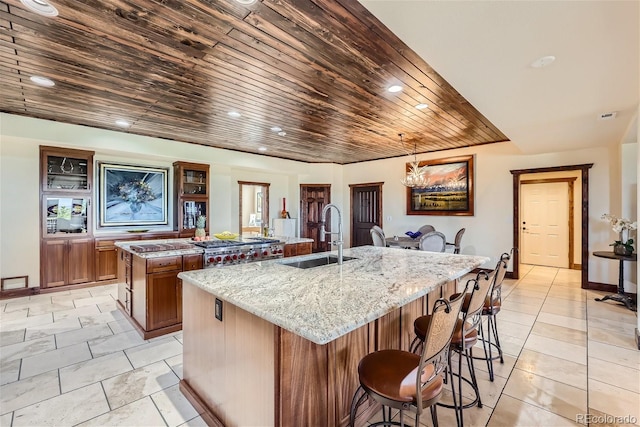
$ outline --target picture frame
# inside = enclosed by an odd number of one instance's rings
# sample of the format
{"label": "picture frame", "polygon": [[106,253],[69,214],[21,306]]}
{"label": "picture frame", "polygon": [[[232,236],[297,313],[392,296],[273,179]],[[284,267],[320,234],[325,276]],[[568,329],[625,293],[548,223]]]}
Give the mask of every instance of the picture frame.
{"label": "picture frame", "polygon": [[[407,188],[407,196],[406,201],[407,215],[437,215],[460,216],[474,216],[474,155],[467,155],[418,162],[420,167],[425,167],[425,176],[430,185],[425,188]],[[407,173],[411,164],[407,163],[406,169]]]}
{"label": "picture frame", "polygon": [[164,168],[128,165],[98,162],[99,176],[99,212],[98,227],[112,227],[164,225],[168,225],[168,169]]}

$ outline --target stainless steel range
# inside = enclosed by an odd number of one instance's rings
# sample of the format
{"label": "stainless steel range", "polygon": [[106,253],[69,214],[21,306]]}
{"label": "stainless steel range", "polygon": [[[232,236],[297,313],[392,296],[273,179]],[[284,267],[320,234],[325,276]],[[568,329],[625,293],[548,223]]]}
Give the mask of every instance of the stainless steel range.
{"label": "stainless steel range", "polygon": [[210,268],[280,258],[284,258],[284,242],[274,239],[256,237],[252,238],[248,237],[241,240],[212,240],[208,241],[194,242],[195,245],[205,248],[204,255],[204,268]]}

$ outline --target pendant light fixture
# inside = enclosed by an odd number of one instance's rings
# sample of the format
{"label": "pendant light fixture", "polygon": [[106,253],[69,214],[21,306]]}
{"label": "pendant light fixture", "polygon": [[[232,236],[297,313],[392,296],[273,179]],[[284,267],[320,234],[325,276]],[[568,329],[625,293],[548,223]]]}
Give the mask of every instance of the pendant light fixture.
{"label": "pendant light fixture", "polygon": [[[409,170],[406,175],[400,182],[405,186],[411,188],[423,188],[427,186],[427,181],[424,175],[426,170],[426,166],[420,167],[416,157],[417,146],[414,141],[414,148],[413,155],[414,159],[412,163],[411,161]],[[399,135],[401,144],[404,149],[403,138],[403,134],[401,133],[397,135]]]}

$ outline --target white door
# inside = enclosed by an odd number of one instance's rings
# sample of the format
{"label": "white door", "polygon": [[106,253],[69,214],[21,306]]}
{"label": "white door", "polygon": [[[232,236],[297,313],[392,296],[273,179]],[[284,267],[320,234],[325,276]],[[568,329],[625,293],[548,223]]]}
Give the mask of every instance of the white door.
{"label": "white door", "polygon": [[569,268],[569,187],[567,182],[560,182],[556,183],[521,184],[521,242],[522,263],[565,268]]}

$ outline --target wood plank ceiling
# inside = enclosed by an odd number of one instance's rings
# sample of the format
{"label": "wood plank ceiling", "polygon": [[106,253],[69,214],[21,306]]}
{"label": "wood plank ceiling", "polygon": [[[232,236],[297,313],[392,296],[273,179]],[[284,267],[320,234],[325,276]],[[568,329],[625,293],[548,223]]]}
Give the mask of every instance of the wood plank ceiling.
{"label": "wood plank ceiling", "polygon": [[[0,111],[27,116],[180,141],[307,162],[330,162],[342,164],[407,155],[416,143],[418,152],[428,152],[504,141],[508,139],[427,64],[355,0],[265,0],[246,5],[230,0],[52,0],[60,15],[52,19],[31,12],[17,0],[0,1]],[[46,76],[57,83],[52,89],[38,86],[29,80],[32,75]],[[132,124],[124,130],[114,123],[121,118]],[[386,91],[392,84],[404,87],[398,94]],[[415,109],[419,103],[428,103],[428,109]],[[240,118],[227,115],[231,110],[241,114]],[[404,144],[400,144],[399,133],[404,133]],[[272,127],[282,128],[281,135]]]}

